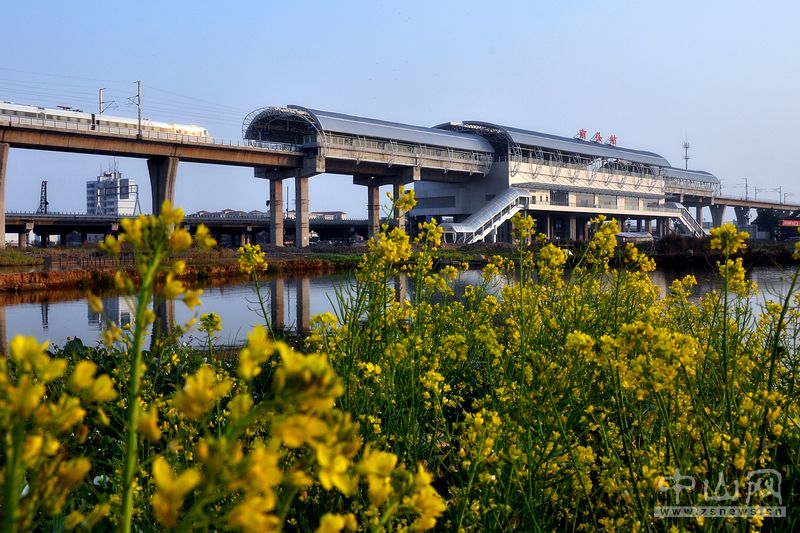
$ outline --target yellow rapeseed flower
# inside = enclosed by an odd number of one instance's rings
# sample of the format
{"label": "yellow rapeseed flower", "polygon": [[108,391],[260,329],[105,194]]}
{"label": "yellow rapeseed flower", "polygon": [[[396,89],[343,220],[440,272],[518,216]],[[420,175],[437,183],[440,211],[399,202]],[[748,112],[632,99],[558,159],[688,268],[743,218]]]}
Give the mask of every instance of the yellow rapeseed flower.
{"label": "yellow rapeseed flower", "polygon": [[735,254],[746,249],[747,244],[746,242],[749,237],[749,233],[744,231],[740,232],[737,229],[732,223],[726,223],[721,226],[710,230],[712,236],[711,245],[711,250],[719,250],[726,256]]}
{"label": "yellow rapeseed flower", "polygon": [[163,292],[163,297],[167,300],[172,300],[176,298],[182,294],[187,290],[184,285],[181,281],[174,279],[173,273],[169,273],[167,274],[162,294]]}
{"label": "yellow rapeseed flower", "polygon": [[154,460],[152,468],[153,481],[156,486],[156,490],[151,499],[156,520],[168,527],[174,527],[177,523],[178,514],[183,504],[185,496],[201,482],[201,474],[196,469],[187,469],[177,476],[164,458],[160,456]]}
{"label": "yellow rapeseed flower", "polygon": [[137,422],[137,429],[145,438],[151,442],[156,442],[160,440],[162,433],[158,423],[158,410],[154,405],[150,410],[139,415]]}
{"label": "yellow rapeseed flower", "polygon": [[94,362],[86,360],[81,360],[75,367],[68,381],[68,387],[71,392],[76,393],[92,386],[95,380],[95,374],[97,369],[97,365]]}
{"label": "yellow rapeseed flower", "polygon": [[176,393],[174,401],[175,407],[192,420],[196,420],[206,413],[219,399],[228,393],[232,385],[229,379],[217,380],[213,369],[207,365],[202,365],[195,374],[187,378],[183,388]]}
{"label": "yellow rapeseed flower", "polygon": [[200,224],[197,228],[194,238],[195,242],[200,248],[205,249],[209,249],[214,247],[217,243],[215,239],[211,235],[208,229],[204,224]]}
{"label": "yellow rapeseed flower", "polygon": [[104,251],[112,255],[118,255],[121,250],[121,242],[122,238],[118,239],[112,235],[107,235],[104,240],[104,241],[99,244],[99,247]]}
{"label": "yellow rapeseed flower", "polygon": [[182,252],[190,248],[192,243],[192,239],[190,234],[187,230],[180,228],[175,230],[169,238],[168,246],[171,251],[177,253]]}
{"label": "yellow rapeseed flower", "polygon": [[174,208],[168,200],[165,200],[162,204],[161,209],[161,213],[158,218],[166,225],[178,225],[183,221],[184,217],[183,210],[179,207]]}
{"label": "yellow rapeseed flower", "polygon": [[183,302],[188,309],[192,310],[196,307],[201,305],[202,303],[199,297],[203,294],[203,289],[199,289],[195,290],[187,290],[184,295]]}

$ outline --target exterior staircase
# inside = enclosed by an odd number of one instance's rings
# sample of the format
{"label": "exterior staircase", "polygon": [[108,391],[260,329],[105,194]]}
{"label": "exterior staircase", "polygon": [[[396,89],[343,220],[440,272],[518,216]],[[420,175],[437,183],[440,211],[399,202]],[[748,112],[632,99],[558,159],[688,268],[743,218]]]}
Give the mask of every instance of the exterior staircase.
{"label": "exterior staircase", "polygon": [[469,244],[483,241],[487,237],[493,234],[501,225],[512,217],[518,212],[528,207],[530,200],[530,192],[521,189],[511,188],[499,194],[480,209],[462,222],[456,223],[443,223],[444,235],[445,242]]}

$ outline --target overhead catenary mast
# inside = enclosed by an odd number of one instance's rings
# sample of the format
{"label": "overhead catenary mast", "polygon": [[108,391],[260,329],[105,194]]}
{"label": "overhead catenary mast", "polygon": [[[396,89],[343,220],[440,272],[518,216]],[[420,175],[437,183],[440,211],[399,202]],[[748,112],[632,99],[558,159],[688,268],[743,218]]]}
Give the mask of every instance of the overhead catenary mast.
{"label": "overhead catenary mast", "polygon": [[685,169],[688,170],[688,162],[690,158],[689,153],[689,151],[690,145],[686,139],[682,145],[683,150],[684,148],[684,153],[683,158],[685,162]]}

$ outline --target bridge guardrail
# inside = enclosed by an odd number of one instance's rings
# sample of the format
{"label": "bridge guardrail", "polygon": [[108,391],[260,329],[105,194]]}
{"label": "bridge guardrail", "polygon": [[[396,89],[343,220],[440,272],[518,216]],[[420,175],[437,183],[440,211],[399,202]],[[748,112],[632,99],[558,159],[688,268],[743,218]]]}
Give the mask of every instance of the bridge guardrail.
{"label": "bridge guardrail", "polygon": [[[216,146],[225,146],[251,148],[294,153],[302,153],[302,147],[289,143],[268,142],[245,139],[238,140],[180,134],[143,130],[142,137],[149,140],[178,142],[184,144],[210,144]],[[125,128],[100,125],[96,125],[58,121],[50,119],[41,119],[0,115],[0,125],[40,127],[66,131],[73,131],[89,133],[97,133],[130,137],[136,137],[139,133],[138,128]]]}

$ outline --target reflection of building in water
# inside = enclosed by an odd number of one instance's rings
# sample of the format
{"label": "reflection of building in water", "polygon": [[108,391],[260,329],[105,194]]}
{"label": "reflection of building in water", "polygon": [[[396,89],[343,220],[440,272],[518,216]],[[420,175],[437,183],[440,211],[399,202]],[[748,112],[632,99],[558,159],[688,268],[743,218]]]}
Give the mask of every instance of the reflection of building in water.
{"label": "reflection of building in water", "polygon": [[127,300],[118,296],[102,297],[103,309],[102,313],[95,313],[87,303],[87,319],[89,325],[98,329],[102,329],[111,322],[113,322],[120,326],[130,323],[134,314]]}

